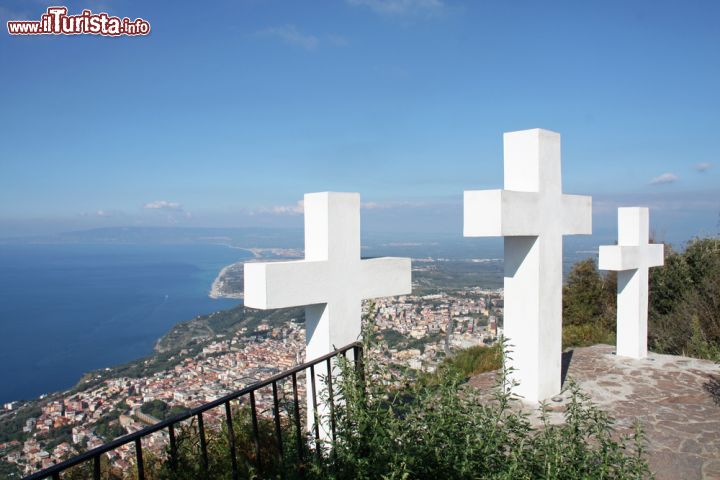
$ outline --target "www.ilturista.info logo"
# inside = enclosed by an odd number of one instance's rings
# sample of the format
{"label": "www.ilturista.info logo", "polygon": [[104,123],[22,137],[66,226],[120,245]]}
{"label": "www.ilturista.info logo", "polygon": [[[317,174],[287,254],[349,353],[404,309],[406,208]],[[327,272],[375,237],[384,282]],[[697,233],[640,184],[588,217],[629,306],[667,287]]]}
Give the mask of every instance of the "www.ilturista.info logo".
{"label": "www.ilturista.info logo", "polygon": [[146,35],[150,34],[150,23],[142,18],[131,20],[127,17],[121,18],[103,13],[93,13],[89,10],[84,10],[78,15],[67,15],[67,8],[59,6],[47,7],[47,12],[41,16],[39,21],[16,20],[7,22],[8,33],[12,35],[72,35],[85,34],[109,36],[126,36]]}

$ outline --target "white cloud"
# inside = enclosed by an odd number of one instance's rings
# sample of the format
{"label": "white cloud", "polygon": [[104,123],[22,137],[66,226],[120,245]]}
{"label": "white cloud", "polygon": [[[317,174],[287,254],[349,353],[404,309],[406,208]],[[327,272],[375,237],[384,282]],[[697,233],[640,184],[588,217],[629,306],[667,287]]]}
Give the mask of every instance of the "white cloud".
{"label": "white cloud", "polygon": [[398,208],[416,208],[425,206],[429,205],[425,202],[396,201],[390,202],[365,202],[361,204],[361,209],[372,210],[376,210]]}
{"label": "white cloud", "polygon": [[374,209],[378,209],[389,208],[391,204],[386,204],[375,202],[366,202],[361,204],[361,208],[370,210]]}
{"label": "white cloud", "polygon": [[319,45],[320,41],[316,36],[309,34],[305,34],[301,32],[293,25],[284,25],[286,26],[271,27],[256,33],[259,35],[277,38],[288,44],[298,46],[307,50],[313,50]]}
{"label": "white cloud", "polygon": [[[290,215],[288,216],[300,215],[304,213],[304,202],[301,200],[294,204],[284,205],[277,205],[269,207],[264,207],[248,211],[250,215],[264,214],[281,215]],[[400,208],[418,208],[429,205],[425,202],[395,201],[390,201],[386,202],[361,202],[361,209],[366,210],[384,210]]]}
{"label": "white cloud", "polygon": [[163,200],[158,200],[152,202],[146,203],[144,206],[145,209],[162,210],[170,210],[179,211],[183,209],[180,203]]}
{"label": "white cloud", "polygon": [[388,16],[431,15],[438,12],[443,9],[444,5],[441,0],[346,0],[348,4],[355,6],[360,6],[368,8],[374,12],[381,15]]}
{"label": "white cloud", "polygon": [[713,164],[709,162],[703,162],[695,165],[695,169],[699,172],[703,173],[707,171],[711,168],[712,168]]}
{"label": "white cloud", "polygon": [[718,192],[711,190],[694,190],[678,192],[658,191],[640,193],[636,192],[607,194],[603,193],[593,193],[593,214],[609,214],[615,216],[619,207],[639,206],[648,207],[652,210],[663,211],[700,211],[710,213],[714,219],[717,215],[718,203]]}
{"label": "white cloud", "polygon": [[255,212],[251,212],[251,214],[258,213],[266,213],[278,215],[298,215],[304,213],[304,202],[300,199],[296,204],[286,205],[280,205],[274,206],[267,208],[260,208]]}
{"label": "white cloud", "polygon": [[102,209],[96,211],[96,216],[101,217],[109,217],[113,216],[112,212],[106,211],[108,210],[102,210]]}
{"label": "white cloud", "polygon": [[664,173],[660,175],[651,179],[649,183],[652,185],[656,185],[673,183],[677,181],[678,179],[677,175],[670,173]]}

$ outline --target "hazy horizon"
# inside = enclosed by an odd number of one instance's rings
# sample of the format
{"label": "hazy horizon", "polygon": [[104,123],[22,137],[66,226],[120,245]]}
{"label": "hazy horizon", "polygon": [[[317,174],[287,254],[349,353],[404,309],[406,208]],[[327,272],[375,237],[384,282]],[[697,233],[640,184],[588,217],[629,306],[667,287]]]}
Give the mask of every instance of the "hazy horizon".
{"label": "hazy horizon", "polygon": [[[652,229],[673,240],[717,233],[720,210],[720,148],[718,144],[720,64],[713,61],[720,39],[718,2],[685,5],[663,1],[580,3],[567,0],[549,4],[436,0],[324,0],[308,4],[278,1],[223,0],[198,8],[178,8],[176,2],[92,2],[73,0],[65,3],[71,15],[86,9],[146,20],[153,26],[148,36],[111,38],[92,35],[0,35],[0,51],[7,74],[0,79],[0,130],[0,237],[114,226],[296,227],[302,225],[301,202],[304,193],[327,190],[360,192],[363,205],[363,228],[367,231],[461,233],[461,203],[463,190],[503,188],[502,132],[534,128],[550,129],[562,134],[563,191],[593,196],[597,231],[614,230],[617,206],[650,206]],[[0,20],[38,19],[52,1],[7,0],[0,8]]]}

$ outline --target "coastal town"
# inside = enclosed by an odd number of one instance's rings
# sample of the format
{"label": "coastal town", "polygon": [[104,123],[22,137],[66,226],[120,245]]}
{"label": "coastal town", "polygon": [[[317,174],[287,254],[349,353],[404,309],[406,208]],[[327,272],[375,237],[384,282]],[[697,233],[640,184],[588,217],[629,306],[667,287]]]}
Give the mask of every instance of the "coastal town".
{"label": "coastal town", "polygon": [[[303,322],[288,321],[280,326],[262,322],[252,331],[244,327],[229,335],[218,335],[204,343],[199,354],[192,355],[184,348],[171,357],[174,367],[140,378],[123,377],[105,379],[91,388],[53,396],[42,403],[38,415],[28,418],[23,425],[23,439],[0,443],[0,453],[3,463],[15,465],[23,475],[44,468],[117,437],[136,431],[163,419],[152,415],[151,406],[169,416],[211,401],[288,369],[304,361],[305,332]],[[385,298],[364,305],[365,313],[372,312],[374,328],[380,341],[371,354],[380,355],[391,368],[432,371],[453,351],[474,346],[493,344],[502,332],[501,321],[503,309],[502,290],[468,287],[446,292]],[[133,445],[126,445],[108,454],[110,465],[120,469],[130,468],[135,458]],[[269,388],[258,391],[256,398],[258,413],[268,416],[272,413],[272,394]],[[167,447],[167,432],[151,435],[143,447],[159,453]],[[214,409],[205,414],[207,425],[219,424],[225,418],[223,409]],[[6,405],[3,417],[11,416],[20,406],[16,402]],[[282,394],[288,394],[290,385],[281,385]],[[299,383],[300,396],[304,395],[304,381]]]}

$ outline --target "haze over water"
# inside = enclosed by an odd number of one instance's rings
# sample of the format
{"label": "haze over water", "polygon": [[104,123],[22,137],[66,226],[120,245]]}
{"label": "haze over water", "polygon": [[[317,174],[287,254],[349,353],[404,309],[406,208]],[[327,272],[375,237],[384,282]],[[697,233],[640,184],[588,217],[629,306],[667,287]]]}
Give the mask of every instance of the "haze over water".
{"label": "haze over water", "polygon": [[[224,238],[231,244],[302,248],[302,232],[282,230],[238,233],[208,231],[123,229],[122,234],[115,230],[82,232],[59,238],[63,244],[0,244],[0,402],[34,398],[44,393],[68,389],[85,373],[95,369],[116,366],[151,354],[156,341],[174,325],[200,315],[230,308],[238,304],[236,300],[214,300],[207,297],[213,280],[224,266],[251,257],[247,250],[200,243],[202,237]],[[502,239],[470,239],[454,234],[440,236],[374,234],[363,240],[363,256],[409,256],[414,258],[499,259],[503,256]],[[607,235],[565,237],[564,268],[566,273],[575,261],[596,255],[598,244],[612,244],[614,239]],[[163,244],[170,239],[188,244]],[[110,237],[117,243],[99,243]]]}
{"label": "haze over water", "polygon": [[175,324],[211,312],[230,308],[239,302],[234,300],[211,300],[207,295],[213,280],[222,267],[250,256],[246,251],[210,245],[1,245],[0,251],[0,402],[33,398],[44,393],[71,388],[86,371],[114,366],[151,354],[155,341]]}

